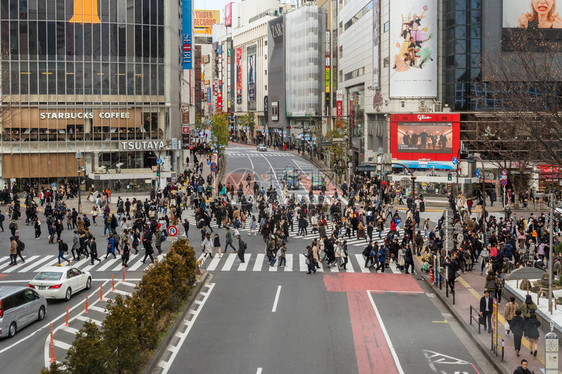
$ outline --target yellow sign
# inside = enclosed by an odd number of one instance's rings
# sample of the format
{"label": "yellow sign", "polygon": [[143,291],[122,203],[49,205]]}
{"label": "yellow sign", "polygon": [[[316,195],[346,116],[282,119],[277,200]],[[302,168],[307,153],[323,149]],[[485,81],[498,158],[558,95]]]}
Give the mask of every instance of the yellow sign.
{"label": "yellow sign", "polygon": [[74,13],[69,22],[72,23],[79,23],[84,24],[88,23],[97,24],[101,23],[98,13],[98,7],[97,0],[74,0]]}
{"label": "yellow sign", "polygon": [[193,23],[195,34],[198,30],[205,31],[210,28],[215,24],[220,24],[220,10],[195,10],[194,13],[194,25]]}

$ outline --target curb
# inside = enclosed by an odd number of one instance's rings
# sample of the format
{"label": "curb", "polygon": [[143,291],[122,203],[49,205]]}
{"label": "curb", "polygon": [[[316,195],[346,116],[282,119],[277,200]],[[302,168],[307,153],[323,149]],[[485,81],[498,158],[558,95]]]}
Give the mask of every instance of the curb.
{"label": "curb", "polygon": [[205,272],[200,282],[198,282],[184,307],[177,316],[175,320],[166,333],[166,334],[152,355],[152,356],[142,371],[143,374],[150,374],[156,372],[159,363],[163,355],[166,351],[171,341],[174,337],[180,325],[187,315],[203,286],[207,282],[210,275],[208,272]]}
{"label": "curb", "polygon": [[418,271],[418,275],[421,275],[422,280],[425,284],[427,288],[428,286],[432,291],[446,307],[452,315],[457,321],[488,360],[498,373],[510,374],[508,370],[499,363],[497,361],[498,357],[495,356],[488,347],[483,344],[480,340],[475,337],[475,332],[472,330],[470,325],[466,323],[459,313],[456,310],[449,302],[447,298],[432,285],[429,282],[425,275]]}

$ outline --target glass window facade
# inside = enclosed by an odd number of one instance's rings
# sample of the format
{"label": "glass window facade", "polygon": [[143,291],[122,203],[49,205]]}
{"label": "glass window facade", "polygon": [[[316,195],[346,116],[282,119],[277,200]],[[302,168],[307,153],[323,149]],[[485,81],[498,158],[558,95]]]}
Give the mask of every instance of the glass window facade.
{"label": "glass window facade", "polygon": [[475,92],[475,88],[481,79],[481,41],[482,19],[482,0],[447,0],[444,5],[445,13],[444,17],[445,21],[445,72],[446,76],[445,101],[456,111],[474,110],[478,108]]}
{"label": "glass window facade", "polygon": [[[158,83],[164,58],[164,18],[162,1],[146,0],[1,0],[0,23],[0,36],[2,59],[4,63],[3,68],[8,68],[12,73],[5,91],[10,94],[105,95],[162,95],[164,87]],[[85,7],[97,1],[97,18],[91,23],[77,23],[73,20],[80,17],[81,6]]]}

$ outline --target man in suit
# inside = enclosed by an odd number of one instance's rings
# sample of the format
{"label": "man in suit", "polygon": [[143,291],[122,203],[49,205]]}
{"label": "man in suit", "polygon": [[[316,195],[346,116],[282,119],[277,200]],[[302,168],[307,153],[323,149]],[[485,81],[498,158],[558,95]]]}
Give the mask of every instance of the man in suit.
{"label": "man in suit", "polygon": [[480,315],[484,317],[483,320],[484,330],[488,325],[488,332],[491,333],[492,329],[491,319],[493,307],[493,300],[491,296],[490,297],[490,292],[486,290],[483,297],[480,300]]}

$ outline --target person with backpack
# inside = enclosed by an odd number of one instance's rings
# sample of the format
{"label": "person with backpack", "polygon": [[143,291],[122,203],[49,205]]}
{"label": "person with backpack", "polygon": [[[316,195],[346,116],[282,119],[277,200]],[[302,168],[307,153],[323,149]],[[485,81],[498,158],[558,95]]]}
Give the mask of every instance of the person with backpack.
{"label": "person with backpack", "polygon": [[365,258],[365,263],[364,268],[369,268],[369,262],[371,262],[371,266],[370,267],[373,267],[375,263],[375,259],[372,255],[373,247],[373,242],[369,241],[368,245],[365,247],[362,253]]}
{"label": "person with backpack", "polygon": [[61,259],[68,262],[68,265],[70,265],[71,261],[63,256],[66,254],[64,253],[68,251],[68,245],[65,243],[63,241],[60,237],[57,241],[58,243],[58,252],[59,250],[58,259],[58,265],[56,266],[61,266]]}
{"label": "person with backpack", "polygon": [[11,243],[10,248],[10,266],[18,265],[17,264],[17,243],[14,236],[10,238]]}
{"label": "person with backpack", "polygon": [[165,239],[165,236],[163,236],[161,231],[160,230],[160,224],[158,224],[155,235],[155,246],[158,252],[158,256],[162,254],[162,243]]}
{"label": "person with backpack", "polygon": [[114,239],[112,235],[109,235],[107,241],[107,247],[106,256],[105,258],[106,260],[111,253],[114,257],[114,259],[116,258],[115,251],[114,243]]}
{"label": "person with backpack", "polygon": [[15,239],[16,239],[17,247],[17,257],[18,255],[24,264],[25,262],[25,261],[21,253],[22,252],[25,250],[25,244],[20,240],[18,236],[16,236]]}
{"label": "person with backpack", "polygon": [[152,255],[154,252],[151,242],[152,242],[152,234],[149,228],[147,228],[142,237],[142,242],[145,249],[145,255],[141,263],[145,263],[146,259],[150,257],[152,263],[154,263],[154,260]]}
{"label": "person with backpack", "polygon": [[128,267],[128,263],[130,256],[129,239],[127,238],[125,238],[123,243],[121,252],[122,262],[122,266],[127,267]]}
{"label": "person with backpack", "polygon": [[[240,235],[238,235],[238,239],[239,249],[237,253],[238,257],[239,258],[241,263],[245,263],[245,257],[244,259],[245,252],[247,248],[247,244],[243,241]],[[220,245],[219,244],[219,249],[220,249]],[[219,251],[220,254],[220,250]]]}

